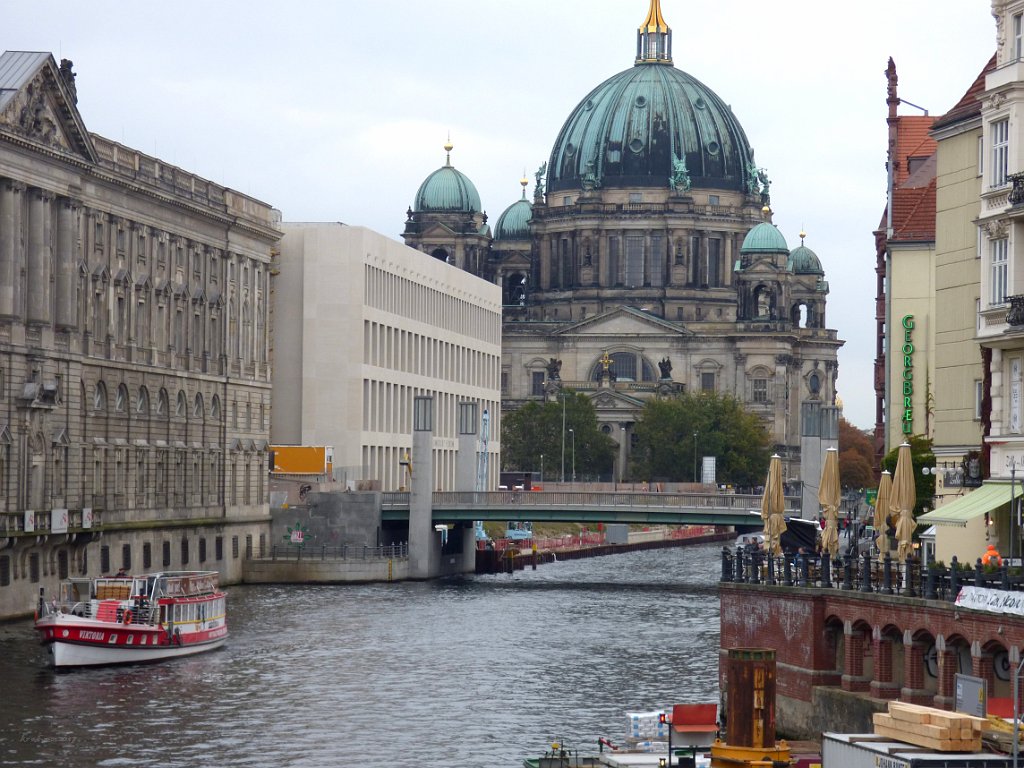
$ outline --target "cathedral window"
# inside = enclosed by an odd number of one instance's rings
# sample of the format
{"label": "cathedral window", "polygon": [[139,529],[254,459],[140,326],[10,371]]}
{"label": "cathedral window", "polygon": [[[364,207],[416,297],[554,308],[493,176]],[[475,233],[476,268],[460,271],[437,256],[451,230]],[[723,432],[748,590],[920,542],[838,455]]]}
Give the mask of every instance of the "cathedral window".
{"label": "cathedral window", "polygon": [[[533,371],[531,374],[531,396],[543,396],[544,393],[545,371]],[[507,383],[507,374],[503,374],[503,382]]]}
{"label": "cathedral window", "polygon": [[768,380],[764,378],[755,378],[752,382],[752,401],[755,403],[768,403]]}
{"label": "cathedral window", "polygon": [[626,252],[623,266],[624,270],[623,283],[628,287],[641,287],[644,282],[644,238],[640,236],[626,236]]}

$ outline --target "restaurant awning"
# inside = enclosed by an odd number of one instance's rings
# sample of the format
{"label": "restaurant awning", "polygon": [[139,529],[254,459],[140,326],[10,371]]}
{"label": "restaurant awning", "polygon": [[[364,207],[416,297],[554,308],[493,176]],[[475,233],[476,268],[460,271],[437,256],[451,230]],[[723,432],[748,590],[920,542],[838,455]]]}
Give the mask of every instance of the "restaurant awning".
{"label": "restaurant awning", "polygon": [[[1010,483],[985,482],[981,487],[934,510],[917,518],[917,523],[965,527],[968,521],[985,514],[1009,502],[1011,498]],[[1024,491],[1022,484],[1015,484],[1013,491],[1013,498],[1020,497]]]}

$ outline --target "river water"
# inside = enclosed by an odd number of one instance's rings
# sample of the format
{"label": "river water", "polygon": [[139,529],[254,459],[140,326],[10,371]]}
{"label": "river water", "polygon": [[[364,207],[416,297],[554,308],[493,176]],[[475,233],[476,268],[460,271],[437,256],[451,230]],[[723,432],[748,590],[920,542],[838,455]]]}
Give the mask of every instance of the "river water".
{"label": "river water", "polygon": [[556,740],[591,753],[602,735],[620,744],[627,732],[626,711],[645,711],[685,702],[717,702],[719,545],[699,545],[542,565],[535,571],[430,582],[342,586],[241,586],[229,588],[230,641],[218,651],[155,665],[60,672],[48,669],[28,621],[0,625],[0,766],[158,766],[164,768],[207,766],[382,766],[448,768],[515,768]]}

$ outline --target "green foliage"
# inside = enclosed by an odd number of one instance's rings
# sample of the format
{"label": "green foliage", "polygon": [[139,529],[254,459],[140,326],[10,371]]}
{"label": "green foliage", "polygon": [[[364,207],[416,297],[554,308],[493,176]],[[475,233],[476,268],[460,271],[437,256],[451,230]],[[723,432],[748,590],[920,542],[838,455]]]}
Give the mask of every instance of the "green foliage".
{"label": "green foliage", "polygon": [[566,481],[571,478],[573,441],[575,444],[575,466],[577,479],[609,476],[612,471],[617,446],[614,440],[600,431],[595,411],[589,397],[567,389],[564,394],[564,433],[563,428],[563,398],[549,402],[531,401],[519,409],[504,416],[502,427],[502,464],[505,471],[541,471],[543,455],[544,476],[549,482],[561,479],[563,448]]}
{"label": "green foliage", "polygon": [[[917,501],[914,510],[915,517],[923,513],[925,508],[933,508],[933,500],[935,493],[935,477],[931,474],[922,474],[922,467],[935,467],[935,457],[933,452],[931,439],[918,435],[910,437],[907,441],[910,445]],[[881,462],[882,469],[894,474],[898,457],[898,446],[884,456]]]}
{"label": "green foliage", "polygon": [[635,428],[636,441],[629,468],[629,478],[635,480],[694,481],[695,455],[698,465],[702,456],[715,456],[717,460],[717,477],[719,482],[742,486],[752,486],[764,483],[770,456],[768,435],[758,417],[746,411],[735,398],[713,392],[701,392],[694,394],[686,393],[675,399],[647,402]]}

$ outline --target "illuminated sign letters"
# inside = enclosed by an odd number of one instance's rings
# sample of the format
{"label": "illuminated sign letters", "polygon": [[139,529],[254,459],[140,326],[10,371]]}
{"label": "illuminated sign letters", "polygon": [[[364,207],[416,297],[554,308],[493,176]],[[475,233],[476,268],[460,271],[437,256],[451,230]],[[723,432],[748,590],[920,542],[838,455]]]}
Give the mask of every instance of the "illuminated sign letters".
{"label": "illuminated sign letters", "polygon": [[904,337],[902,349],[903,370],[902,381],[903,406],[902,427],[903,434],[913,434],[913,407],[912,400],[914,391],[913,386],[913,360],[914,346],[912,342],[912,331],[914,327],[913,315],[905,315],[901,323],[904,330]]}

